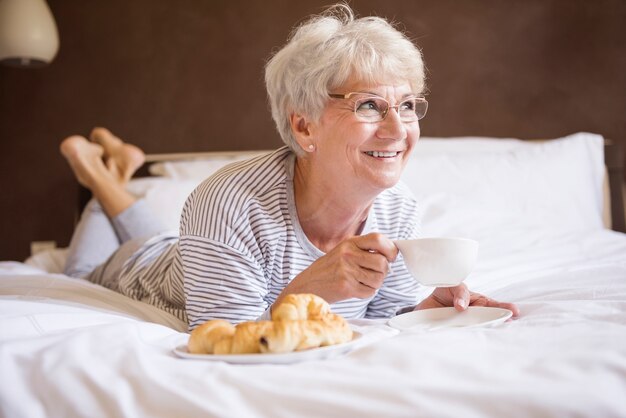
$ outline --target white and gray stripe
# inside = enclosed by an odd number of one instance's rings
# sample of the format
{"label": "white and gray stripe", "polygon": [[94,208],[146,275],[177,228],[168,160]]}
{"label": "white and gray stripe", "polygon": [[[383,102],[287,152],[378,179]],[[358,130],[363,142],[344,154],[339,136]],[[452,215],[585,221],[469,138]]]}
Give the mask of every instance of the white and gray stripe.
{"label": "white and gray stripe", "polygon": [[[292,184],[295,156],[284,146],[271,153],[227,166],[203,182],[188,198],[181,217],[180,238],[170,235],[162,235],[149,241],[125,266],[121,283],[125,293],[160,307],[189,322],[190,330],[207,320],[221,318],[236,323],[263,317],[282,290],[291,280],[323,254],[309,242],[299,225],[295,208]],[[375,296],[370,299],[352,299],[333,304],[332,310],[349,318],[381,318],[393,316],[398,309],[415,304],[419,285],[411,278],[400,258],[393,263],[391,272]],[[379,194],[373,205],[362,233],[379,232],[394,240],[418,237],[419,229],[416,202],[406,187],[400,184]]]}

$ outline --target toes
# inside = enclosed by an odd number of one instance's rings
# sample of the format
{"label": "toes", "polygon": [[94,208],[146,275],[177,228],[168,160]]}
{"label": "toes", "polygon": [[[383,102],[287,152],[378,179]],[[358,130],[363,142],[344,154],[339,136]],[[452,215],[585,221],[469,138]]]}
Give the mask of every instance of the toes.
{"label": "toes", "polygon": [[103,167],[102,157],[104,150],[100,145],[90,142],[86,138],[76,135],[65,138],[60,145],[61,154],[65,157],[77,180],[80,184],[91,189],[92,180],[107,170]]}
{"label": "toes", "polygon": [[63,155],[67,158],[73,158],[86,153],[91,153],[101,157],[103,151],[101,147],[90,143],[85,137],[77,135],[73,135],[64,139],[60,145],[60,150]]}
{"label": "toes", "polygon": [[91,130],[90,136],[90,140],[104,146],[111,144],[115,144],[116,145],[122,142],[119,138],[112,134],[112,132],[107,129],[103,127],[96,127]]}
{"label": "toes", "polygon": [[60,144],[60,151],[65,155],[71,153],[79,146],[82,141],[86,141],[86,138],[81,136],[75,135],[74,136],[70,136],[64,139]]}
{"label": "toes", "polygon": [[145,155],[143,151],[139,148],[131,144],[124,144],[123,149],[123,157],[126,162],[132,169],[136,169],[140,167],[144,163],[145,159]]}
{"label": "toes", "polygon": [[111,133],[108,129],[101,127],[95,127],[90,134],[91,144],[97,144],[102,147],[104,160],[109,171],[119,182],[124,183],[128,181],[139,167],[144,163],[145,155],[141,149],[131,144],[126,143]]}

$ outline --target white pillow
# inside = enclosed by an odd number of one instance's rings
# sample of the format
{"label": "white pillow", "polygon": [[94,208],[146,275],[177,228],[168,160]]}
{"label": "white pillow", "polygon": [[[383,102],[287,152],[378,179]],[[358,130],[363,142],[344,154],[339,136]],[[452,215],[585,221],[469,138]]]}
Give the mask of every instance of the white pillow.
{"label": "white pillow", "polygon": [[175,231],[179,231],[179,226],[180,218],[185,201],[189,195],[203,179],[184,180],[156,177],[142,178],[134,179],[129,182],[127,189],[134,195],[138,197],[144,198],[147,204],[153,211],[163,224],[166,230]]}
{"label": "white pillow", "polygon": [[165,177],[177,180],[202,180],[208,177],[221,168],[231,163],[251,158],[267,151],[235,151],[231,153],[216,153],[212,157],[211,153],[207,153],[208,158],[199,158],[187,161],[175,161],[161,162],[153,164],[149,167],[149,171],[152,175]]}
{"label": "white pillow", "polygon": [[49,273],[63,273],[67,256],[68,248],[55,248],[53,249],[45,250],[29,256],[23,263],[31,267],[36,268]]}
{"label": "white pillow", "polygon": [[425,236],[463,236],[482,240],[494,234],[538,228],[557,231],[565,230],[574,231],[602,228],[603,192],[602,188],[604,172],[603,151],[603,138],[598,135],[582,133],[559,139],[542,142],[531,142],[509,139],[424,139],[419,142],[403,174],[403,180],[415,194],[422,207],[422,229]]}

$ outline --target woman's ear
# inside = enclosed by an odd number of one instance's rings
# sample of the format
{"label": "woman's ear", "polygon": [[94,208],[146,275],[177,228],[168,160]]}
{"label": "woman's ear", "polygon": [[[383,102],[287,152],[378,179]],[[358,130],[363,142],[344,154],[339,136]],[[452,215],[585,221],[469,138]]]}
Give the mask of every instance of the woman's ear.
{"label": "woman's ear", "polygon": [[290,115],[290,119],[291,129],[293,134],[296,141],[304,151],[310,152],[315,149],[314,140],[312,130],[312,125],[304,115],[294,113]]}

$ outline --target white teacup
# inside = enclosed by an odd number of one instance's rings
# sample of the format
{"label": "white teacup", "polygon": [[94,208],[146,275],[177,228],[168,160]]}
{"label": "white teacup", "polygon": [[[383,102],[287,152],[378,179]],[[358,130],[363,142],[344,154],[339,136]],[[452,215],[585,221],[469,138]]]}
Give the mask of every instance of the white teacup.
{"label": "white teacup", "polygon": [[421,238],[410,240],[399,240],[393,241],[401,253],[406,266],[415,279],[424,285],[438,287],[450,287],[458,285],[465,280],[473,269],[477,258],[478,250],[478,241],[464,238]]}

